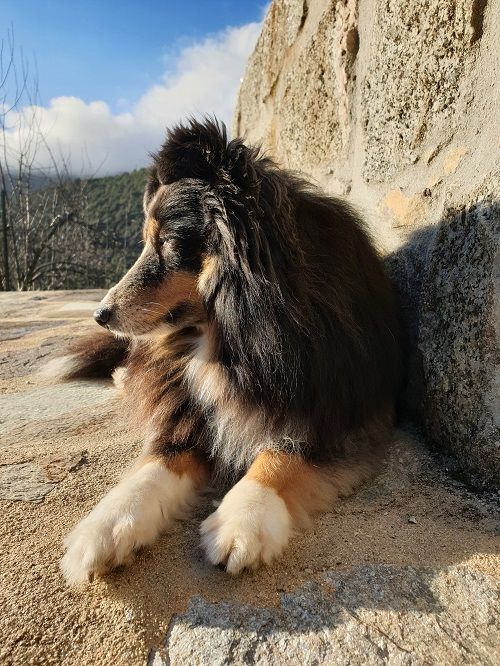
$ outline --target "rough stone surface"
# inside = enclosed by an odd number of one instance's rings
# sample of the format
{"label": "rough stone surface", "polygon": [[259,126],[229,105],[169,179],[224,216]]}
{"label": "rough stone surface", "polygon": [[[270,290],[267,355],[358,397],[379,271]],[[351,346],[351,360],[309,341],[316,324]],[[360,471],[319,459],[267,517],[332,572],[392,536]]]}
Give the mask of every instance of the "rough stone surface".
{"label": "rough stone surface", "polygon": [[83,465],[87,463],[87,451],[83,451],[71,454],[62,453],[49,456],[43,461],[42,466],[43,472],[47,479],[53,482],[61,482],[70,472],[74,472],[77,470]]}
{"label": "rough stone surface", "polygon": [[379,3],[375,16],[368,66],[361,85],[362,122],[365,129],[366,150],[363,169],[366,180],[389,181],[403,168],[419,160],[422,146],[433,139],[444,144],[453,137],[458,107],[467,103],[470,92],[466,74],[470,71],[475,52],[474,42],[482,36],[474,34],[472,22],[473,13],[478,11],[470,0],[388,0]]}
{"label": "rough stone surface", "polygon": [[[125,471],[139,453],[142,443],[121,415],[111,384],[72,383],[53,387],[52,401],[36,370],[63,348],[67,340],[82,333],[101,294],[61,292],[37,294],[0,294],[0,395],[4,420],[0,446],[0,658],[2,664],[123,665],[176,664],[287,663],[285,659],[314,664],[343,662],[334,655],[350,655],[352,664],[363,654],[367,664],[489,663],[482,655],[494,656],[498,616],[491,600],[500,576],[498,504],[492,494],[475,495],[444,472],[443,467],[408,433],[401,432],[381,475],[316,521],[311,531],[297,534],[282,560],[274,566],[233,578],[206,563],[199,544],[199,524],[213,508],[213,493],[204,498],[192,517],[139,554],[129,567],[78,589],[67,589],[59,569],[63,538]],[[17,336],[2,335],[16,328]]]}
{"label": "rough stone surface", "polygon": [[[409,334],[409,376],[405,404],[408,414],[424,423],[428,440],[454,455],[474,483],[499,484],[498,420],[500,317],[498,305],[498,268],[494,268],[494,250],[499,241],[500,154],[498,148],[498,129],[500,125],[500,0],[274,0],[242,82],[233,130],[259,144],[283,166],[303,171],[333,194],[346,195],[362,212],[387,261],[388,269],[399,291]],[[478,311],[486,318],[479,325]]]}
{"label": "rough stone surface", "polygon": [[69,473],[74,472],[87,462],[86,452],[69,454],[63,453],[50,456],[36,463],[30,462],[22,462],[11,464],[0,464],[0,500],[7,500],[37,502],[41,502],[49,492],[53,489],[55,484],[63,480]]}
{"label": "rough stone surface", "polygon": [[421,312],[419,347],[421,351],[425,383],[424,417],[427,431],[434,442],[446,441],[448,445],[466,465],[480,476],[487,469],[488,477],[500,484],[500,210],[500,202],[485,201],[466,210],[452,213],[440,224],[430,254]]}
{"label": "rough stone surface", "polygon": [[[281,156],[285,166],[305,163],[327,168],[332,154],[345,154],[348,144],[352,64],[356,57],[358,45],[356,2],[352,0],[313,3],[290,0],[278,0],[272,4],[256,49],[250,59],[248,70],[262,72],[262,77],[247,78],[248,82],[241,90],[236,125],[238,131],[259,123],[266,117],[265,138]],[[314,24],[314,30],[302,31],[306,21]],[[308,118],[308,122],[297,124],[297,118]]]}
{"label": "rough stone surface", "polygon": [[43,471],[39,465],[28,462],[0,466],[0,500],[11,500],[41,502],[44,498],[53,488],[53,482],[43,474]]}
{"label": "rough stone surface", "polygon": [[0,435],[5,435],[8,431],[21,429],[28,424],[38,422],[42,427],[44,421],[59,416],[64,413],[95,406],[109,399],[110,391],[109,384],[93,382],[76,382],[69,384],[34,387],[21,395],[15,394],[0,395]]}
{"label": "rough stone surface", "polygon": [[251,664],[302,664],[309,666],[322,663],[343,665],[388,664],[497,664],[500,657],[500,613],[498,602],[500,587],[496,579],[457,567],[438,571],[428,568],[366,565],[342,574],[332,571],[322,574],[317,582],[307,584],[294,592],[281,594],[279,608],[266,609],[227,602],[212,604],[199,597],[192,598],[186,612],[173,618],[162,651],[154,652],[149,662],[156,666],[167,664],[174,666],[186,664],[198,665]]}

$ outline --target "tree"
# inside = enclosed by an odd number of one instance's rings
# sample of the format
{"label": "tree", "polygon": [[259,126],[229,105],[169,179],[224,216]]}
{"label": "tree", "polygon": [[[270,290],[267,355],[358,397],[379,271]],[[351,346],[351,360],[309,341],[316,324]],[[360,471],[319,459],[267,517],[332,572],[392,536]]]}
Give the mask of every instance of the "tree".
{"label": "tree", "polygon": [[[4,289],[12,288],[22,290],[86,286],[102,276],[103,266],[99,254],[93,251],[96,228],[85,223],[86,190],[89,179],[83,173],[79,179],[72,176],[70,158],[61,154],[55,155],[40,124],[40,111],[37,75],[30,71],[29,64],[21,52],[16,49],[13,30],[0,42],[0,183],[2,198],[2,285]],[[41,148],[46,158],[46,163],[40,163]]]}

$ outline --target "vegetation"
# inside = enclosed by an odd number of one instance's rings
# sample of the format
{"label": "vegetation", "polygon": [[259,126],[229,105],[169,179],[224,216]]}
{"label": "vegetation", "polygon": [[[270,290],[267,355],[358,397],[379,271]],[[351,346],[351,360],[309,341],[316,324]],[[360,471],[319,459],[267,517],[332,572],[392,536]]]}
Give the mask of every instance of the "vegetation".
{"label": "vegetation", "polygon": [[118,175],[85,180],[66,177],[59,182],[52,182],[37,189],[23,179],[7,191],[8,247],[10,271],[10,288],[22,290],[43,289],[107,288],[119,280],[141,251],[141,231],[143,219],[142,202],[146,173],[144,169]]}
{"label": "vegetation", "polygon": [[[118,280],[139,253],[142,218],[142,198],[146,175],[145,169],[104,178],[73,177],[70,166],[70,156],[57,155],[53,153],[42,130],[37,113],[39,108],[38,85],[22,55],[15,47],[13,33],[9,30],[6,40],[0,40],[0,233],[1,242],[0,288],[18,290],[108,287]],[[10,123],[13,116],[17,135],[13,143]],[[46,166],[40,167],[40,151],[43,147],[44,159]],[[89,165],[83,171],[89,172]]]}
{"label": "vegetation", "polygon": [[143,169],[108,177],[91,179],[86,184],[86,199],[83,216],[86,222],[92,230],[95,250],[100,254],[99,270],[91,283],[81,286],[96,287],[108,287],[118,280],[135,260],[140,252],[141,231],[143,219],[142,201],[147,171]]}

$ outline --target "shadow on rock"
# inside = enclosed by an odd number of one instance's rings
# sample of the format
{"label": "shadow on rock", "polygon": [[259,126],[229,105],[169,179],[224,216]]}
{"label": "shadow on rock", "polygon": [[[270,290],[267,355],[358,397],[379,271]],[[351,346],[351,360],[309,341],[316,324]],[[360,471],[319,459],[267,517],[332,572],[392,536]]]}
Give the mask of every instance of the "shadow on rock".
{"label": "shadow on rock", "polygon": [[407,376],[402,398],[402,411],[405,416],[423,424],[426,436],[436,449],[451,453],[472,484],[478,486],[497,486],[500,479],[499,417],[500,403],[498,388],[500,369],[500,203],[491,199],[484,199],[471,206],[447,211],[438,225],[424,228],[413,233],[404,245],[386,258],[386,268],[398,291],[406,336]]}

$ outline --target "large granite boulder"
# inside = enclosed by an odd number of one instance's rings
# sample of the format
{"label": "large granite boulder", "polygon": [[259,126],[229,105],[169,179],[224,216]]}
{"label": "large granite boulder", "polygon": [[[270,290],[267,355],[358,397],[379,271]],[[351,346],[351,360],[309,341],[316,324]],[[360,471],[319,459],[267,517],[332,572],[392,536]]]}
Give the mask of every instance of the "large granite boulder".
{"label": "large granite boulder", "polygon": [[495,484],[499,481],[499,343],[498,277],[499,213],[495,202],[500,192],[500,157],[498,149],[500,70],[500,0],[314,0],[274,0],[242,83],[233,130],[262,145],[281,165],[305,172],[333,194],[347,195],[362,211],[387,260],[387,267],[399,291],[408,331],[408,384],[404,398],[406,412],[423,423],[429,442],[454,455],[471,480]]}
{"label": "large granite boulder", "polygon": [[479,479],[483,478],[500,484],[500,206],[499,202],[483,201],[463,210],[451,212],[438,228],[429,257],[422,296],[418,345],[422,358],[424,385],[423,415],[427,432],[432,441],[438,444],[445,442],[467,468],[477,473]]}
{"label": "large granite boulder", "polygon": [[497,602],[499,588],[496,579],[457,567],[442,571],[418,568],[366,565],[342,575],[334,571],[325,572],[319,583],[310,583],[291,593],[282,594],[279,608],[266,609],[226,602],[212,604],[201,598],[191,598],[187,612],[173,618],[162,650],[155,651],[150,658],[150,666],[194,664],[232,665],[259,664],[263,666],[333,664],[355,666],[382,664],[493,664],[498,651],[500,615]]}

